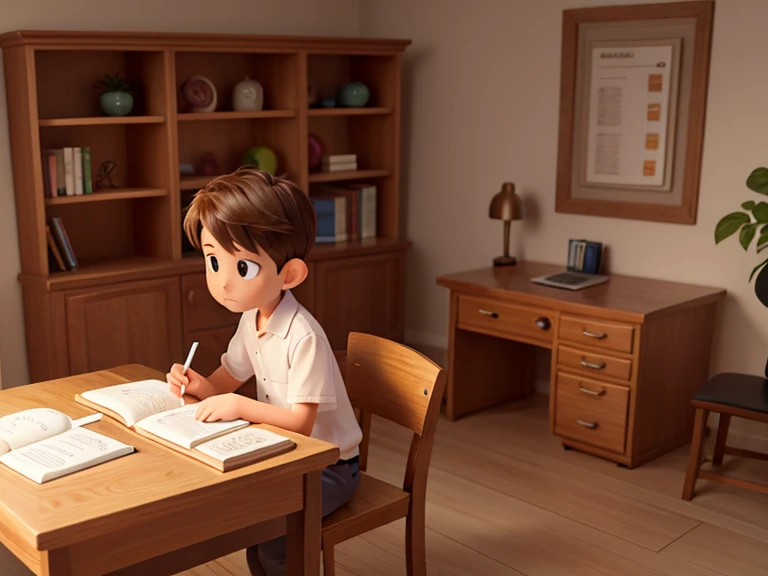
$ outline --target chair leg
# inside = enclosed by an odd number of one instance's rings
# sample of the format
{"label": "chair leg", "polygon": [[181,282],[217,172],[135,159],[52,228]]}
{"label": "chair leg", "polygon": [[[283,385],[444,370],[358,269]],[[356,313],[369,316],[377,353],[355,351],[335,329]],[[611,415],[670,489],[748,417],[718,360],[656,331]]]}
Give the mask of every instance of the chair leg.
{"label": "chair leg", "polygon": [[691,446],[688,466],[684,486],[682,498],[689,501],[692,498],[701,463],[701,457],[704,432],[709,411],[701,408],[696,408],[694,426]]}
{"label": "chair leg", "polygon": [[713,457],[713,465],[720,466],[722,463],[727,440],[728,432],[731,419],[731,415],[727,414],[721,413],[719,417],[719,423]]}
{"label": "chair leg", "polygon": [[411,508],[406,519],[406,560],[407,576],[426,576],[425,531],[425,502],[414,505],[412,500]]}
{"label": "chair leg", "polygon": [[330,543],[323,541],[323,576],[335,576],[335,562],[334,545]]}

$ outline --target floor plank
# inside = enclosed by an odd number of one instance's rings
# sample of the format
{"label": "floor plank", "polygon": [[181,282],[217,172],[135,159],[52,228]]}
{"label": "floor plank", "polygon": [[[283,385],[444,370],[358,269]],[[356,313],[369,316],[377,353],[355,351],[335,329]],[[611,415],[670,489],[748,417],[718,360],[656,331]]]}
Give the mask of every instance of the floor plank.
{"label": "floor plank", "polygon": [[672,544],[664,550],[662,554],[673,556],[699,566],[707,566],[722,576],[765,576],[768,572],[768,549],[763,542],[743,537],[732,532],[709,524],[702,524]]}

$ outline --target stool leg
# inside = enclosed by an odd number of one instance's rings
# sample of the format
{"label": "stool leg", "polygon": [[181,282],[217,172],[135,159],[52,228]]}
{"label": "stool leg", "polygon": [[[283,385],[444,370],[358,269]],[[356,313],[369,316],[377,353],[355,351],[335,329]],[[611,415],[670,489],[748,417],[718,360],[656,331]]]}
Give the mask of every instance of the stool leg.
{"label": "stool leg", "polygon": [[708,410],[696,408],[694,426],[688,466],[684,486],[682,498],[689,501],[692,498],[701,463],[702,441],[704,434],[708,414]]}
{"label": "stool leg", "polygon": [[727,438],[729,426],[731,419],[731,415],[727,414],[721,413],[719,417],[719,423],[713,457],[713,465],[719,466],[722,464]]}

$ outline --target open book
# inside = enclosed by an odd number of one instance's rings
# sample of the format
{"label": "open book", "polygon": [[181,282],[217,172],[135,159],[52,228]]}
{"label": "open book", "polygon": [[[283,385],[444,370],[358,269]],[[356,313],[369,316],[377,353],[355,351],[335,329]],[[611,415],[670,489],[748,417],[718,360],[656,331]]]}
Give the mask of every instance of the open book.
{"label": "open book", "polygon": [[101,419],[101,414],[73,420],[61,412],[48,408],[35,408],[0,417],[0,462],[8,467],[38,483],[43,483],[133,452],[133,447],[81,426]]}
{"label": "open book", "polygon": [[77,402],[103,412],[121,422],[139,434],[220,470],[225,471],[261,460],[292,449],[296,444],[288,438],[251,426],[247,420],[204,422],[195,419],[196,404],[189,404],[179,407],[179,399],[170,392],[168,383],[158,380],[144,380],[130,383],[109,386],[84,392],[74,397]]}

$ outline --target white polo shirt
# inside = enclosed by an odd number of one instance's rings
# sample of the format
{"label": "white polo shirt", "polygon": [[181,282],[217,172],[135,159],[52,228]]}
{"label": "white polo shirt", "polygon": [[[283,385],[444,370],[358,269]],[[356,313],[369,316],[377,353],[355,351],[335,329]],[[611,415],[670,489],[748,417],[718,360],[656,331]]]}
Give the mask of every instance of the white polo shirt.
{"label": "white polo shirt", "polygon": [[286,409],[293,403],[318,403],[318,412],[311,436],[339,446],[341,460],[358,455],[362,434],[350,403],[340,371],[326,334],[314,317],[302,306],[288,289],[268,321],[265,331],[258,337],[256,324],[257,308],[242,313],[237,330],[221,359],[221,363],[232,377],[243,382],[255,374],[257,385],[257,400]]}

